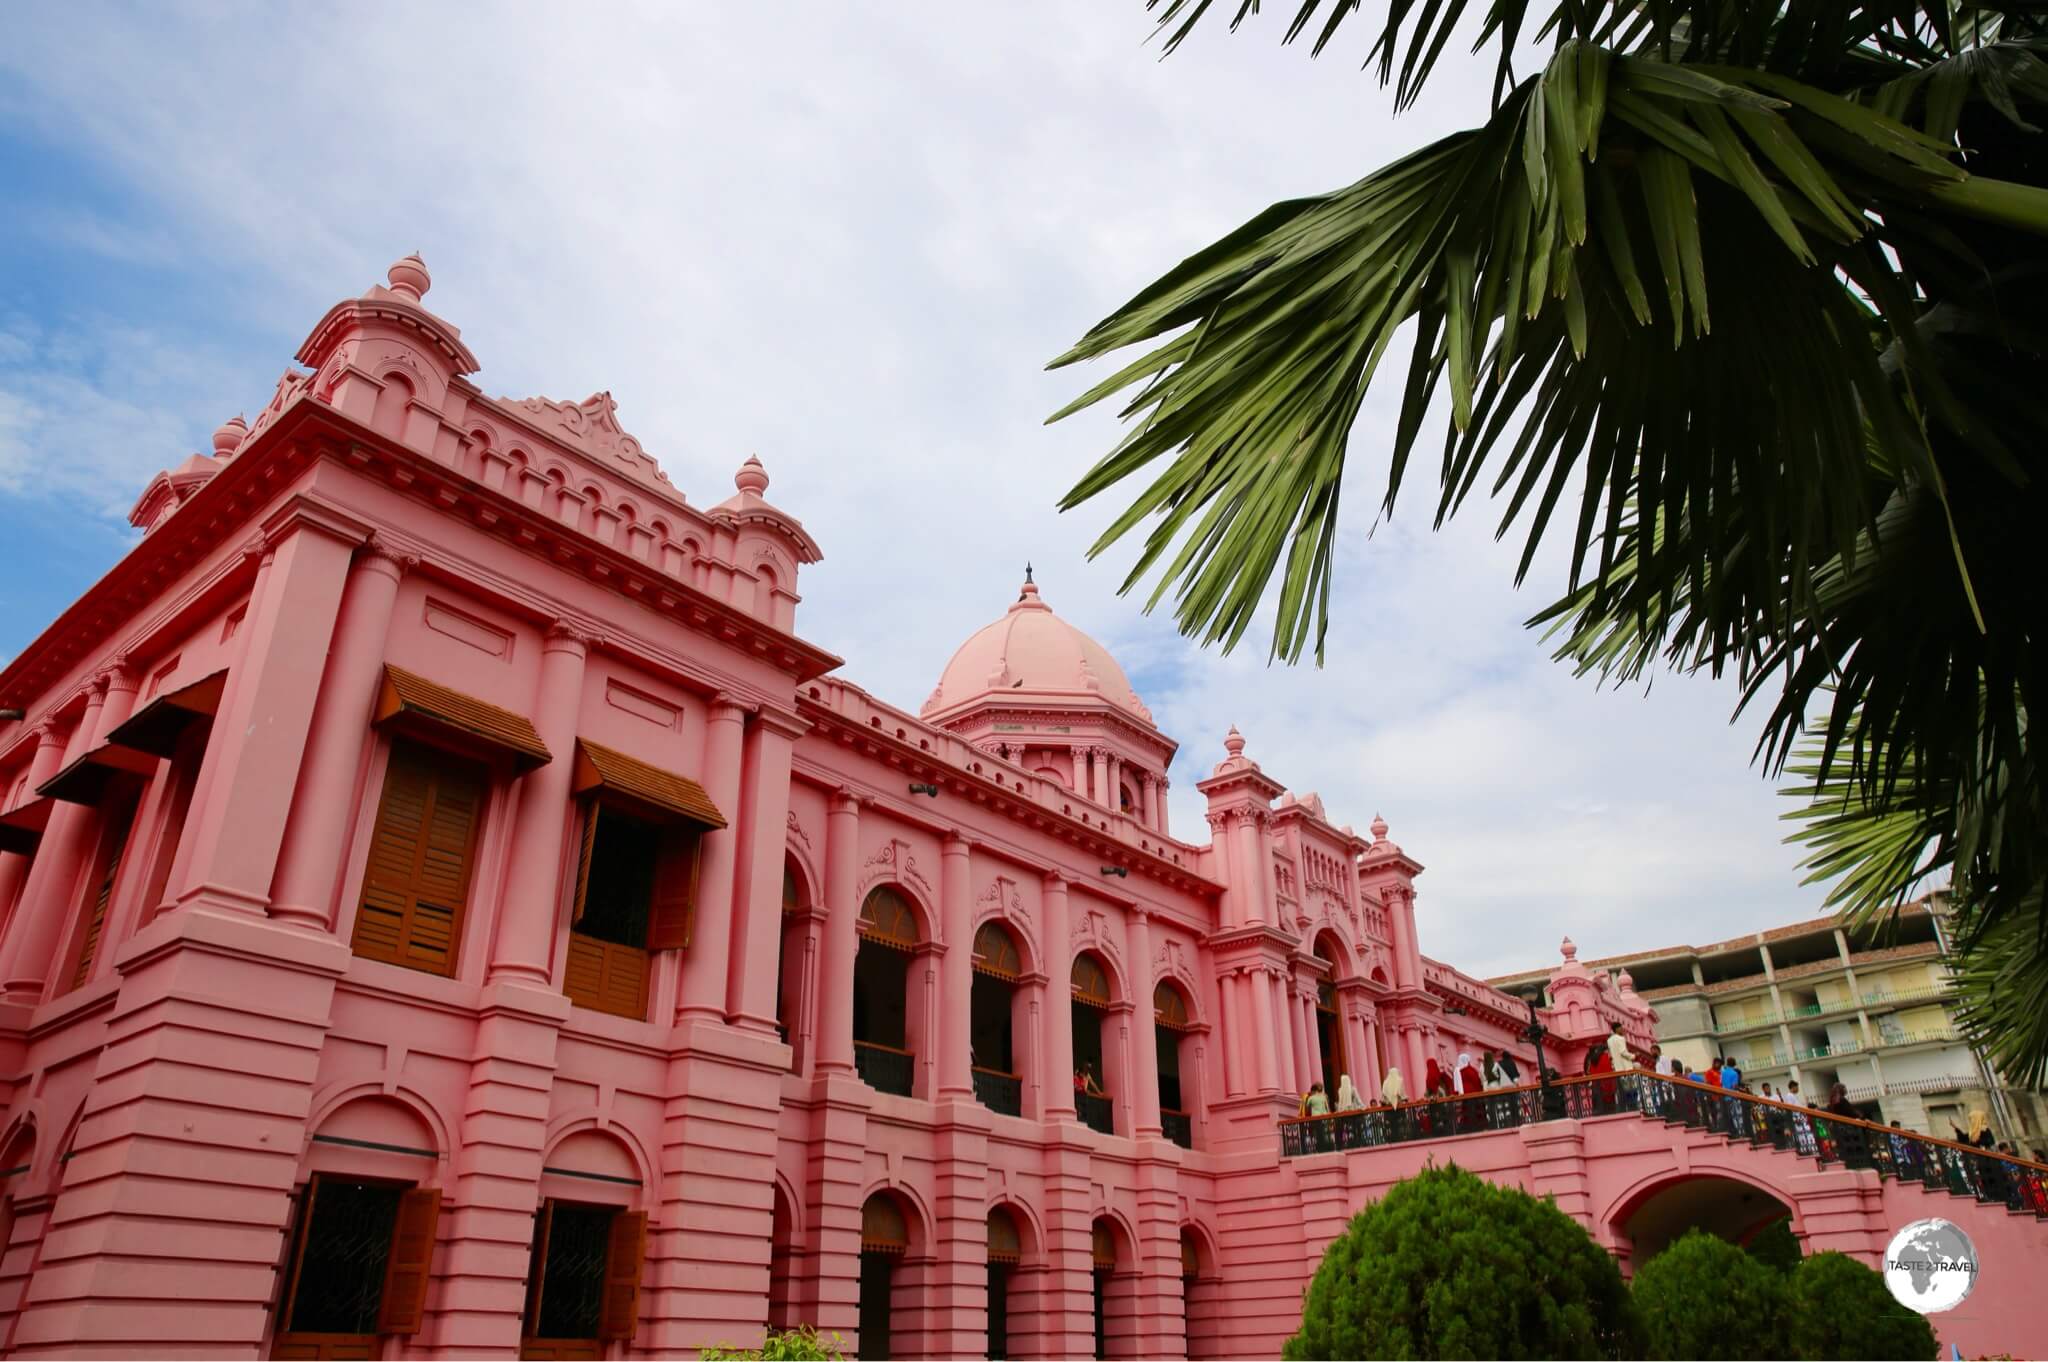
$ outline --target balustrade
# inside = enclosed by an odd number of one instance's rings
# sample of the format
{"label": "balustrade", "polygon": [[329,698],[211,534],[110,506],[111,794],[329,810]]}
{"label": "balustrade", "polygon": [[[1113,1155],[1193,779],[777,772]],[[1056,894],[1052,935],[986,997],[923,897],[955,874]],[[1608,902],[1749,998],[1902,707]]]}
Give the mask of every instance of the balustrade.
{"label": "balustrade", "polygon": [[1113,1101],[1109,1096],[1076,1092],[1075,1097],[1077,1114],[1081,1123],[1104,1134],[1114,1134],[1113,1111]]}
{"label": "balustrade", "polygon": [[986,1107],[1000,1114],[1022,1116],[1022,1076],[975,1066],[972,1070],[973,1089],[977,1100]]}
{"label": "balustrade", "polygon": [[853,1044],[856,1071],[862,1080],[878,1091],[904,1096],[912,1095],[914,1080],[915,1056],[911,1052],[876,1043],[856,1040]]}

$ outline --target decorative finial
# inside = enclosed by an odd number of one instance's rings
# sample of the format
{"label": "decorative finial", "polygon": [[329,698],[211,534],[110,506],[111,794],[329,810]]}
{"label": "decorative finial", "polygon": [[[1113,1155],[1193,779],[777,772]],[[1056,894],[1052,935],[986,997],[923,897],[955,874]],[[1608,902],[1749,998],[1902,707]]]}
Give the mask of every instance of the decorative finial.
{"label": "decorative finial", "polygon": [[1387,841],[1388,829],[1388,824],[1380,814],[1376,813],[1374,818],[1369,827],[1375,843]]}
{"label": "decorative finial", "polygon": [[423,260],[417,251],[393,263],[386,272],[390,290],[418,303],[431,286],[431,278]]}
{"label": "decorative finial", "polygon": [[1229,755],[1232,759],[1241,757],[1246,745],[1246,741],[1234,724],[1229,730],[1224,744]]}
{"label": "decorative finial", "polygon": [[1033,565],[1027,560],[1025,579],[1025,583],[1029,585],[1033,583]]}
{"label": "decorative finial", "polygon": [[243,416],[238,414],[224,423],[213,432],[212,442],[215,458],[225,458],[232,454],[249,433],[249,427]]}
{"label": "decorative finial", "polygon": [[1570,937],[1566,935],[1561,944],[1561,950],[1564,960],[1568,962],[1575,961],[1578,949]]}
{"label": "decorative finial", "polygon": [[1616,980],[1618,989],[1623,992],[1632,991],[1633,985],[1632,974],[1625,968],[1618,972]]}
{"label": "decorative finial", "polygon": [[737,472],[734,479],[735,485],[741,493],[751,493],[758,496],[765,492],[771,481],[757,456],[751,454]]}

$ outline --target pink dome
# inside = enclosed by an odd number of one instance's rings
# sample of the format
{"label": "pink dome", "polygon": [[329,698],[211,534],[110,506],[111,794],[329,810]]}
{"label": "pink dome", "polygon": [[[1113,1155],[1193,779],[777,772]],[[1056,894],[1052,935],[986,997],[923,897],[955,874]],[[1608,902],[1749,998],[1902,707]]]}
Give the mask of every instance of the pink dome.
{"label": "pink dome", "polygon": [[1040,598],[1037,587],[1027,580],[1018,599],[1001,618],[978,631],[957,650],[922,709],[927,715],[985,697],[1104,701],[1149,724],[1153,719],[1116,660],[1102,645],[1056,615]]}

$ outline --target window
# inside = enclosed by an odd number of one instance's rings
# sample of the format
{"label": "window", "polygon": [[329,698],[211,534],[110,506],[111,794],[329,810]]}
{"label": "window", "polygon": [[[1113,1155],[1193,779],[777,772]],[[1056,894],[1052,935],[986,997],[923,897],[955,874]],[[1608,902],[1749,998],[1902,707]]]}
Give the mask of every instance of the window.
{"label": "window", "polygon": [[76,960],[68,981],[68,989],[80,988],[89,980],[106,927],[109,906],[132,831],[139,797],[132,791],[114,797],[108,805],[103,842],[95,861]]}
{"label": "window", "polygon": [[284,1359],[337,1359],[367,1357],[377,1334],[417,1334],[423,1321],[428,1272],[437,1231],[440,1191],[314,1174],[302,1198],[273,1357]]}
{"label": "window", "polygon": [[859,938],[855,962],[854,993],[854,1034],[856,1067],[863,1080],[880,1091],[911,1096],[915,1086],[915,1051],[909,1034],[908,985],[910,956],[921,944],[916,912],[899,892],[885,885],[872,890],[863,902],[856,924]]}
{"label": "window", "polygon": [[543,1205],[537,1219],[528,1276],[528,1297],[521,1357],[543,1359],[598,1358],[604,1342],[631,1339],[637,1327],[638,1297],[644,1259],[647,1216],[643,1213],[549,1199]]}
{"label": "window", "polygon": [[695,826],[657,823],[604,800],[595,800],[587,810],[563,991],[578,1006],[644,1020],[651,951],[686,947],[690,937],[696,885],[698,837]]}
{"label": "window", "polygon": [[480,765],[404,740],[393,742],[369,853],[352,943],[356,955],[446,976],[455,974],[463,913],[487,786],[487,775]]}

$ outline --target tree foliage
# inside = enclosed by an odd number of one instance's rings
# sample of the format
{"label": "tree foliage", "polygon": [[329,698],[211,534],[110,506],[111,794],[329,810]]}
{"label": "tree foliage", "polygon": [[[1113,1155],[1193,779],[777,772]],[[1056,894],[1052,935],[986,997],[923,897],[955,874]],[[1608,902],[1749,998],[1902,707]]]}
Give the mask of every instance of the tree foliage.
{"label": "tree foliage", "polygon": [[1647,1359],[1740,1359],[1801,1356],[1787,1346],[1782,1325],[1786,1277],[1729,1242],[1694,1228],[1637,1270],[1630,1290],[1641,1324]]}
{"label": "tree foliage", "polygon": [[1803,1260],[1802,1249],[1787,1217],[1774,1222],[1753,1236],[1745,1247],[1747,1252],[1760,1263],[1782,1272],[1789,1272],[1797,1268]]}
{"label": "tree foliage", "polygon": [[760,1349],[741,1349],[722,1346],[708,1346],[699,1351],[702,1362],[840,1362],[844,1356],[839,1335],[835,1332],[828,1338],[820,1334],[814,1326],[804,1325],[790,1330],[769,1330]]}
{"label": "tree foliage", "polygon": [[1493,1185],[1454,1165],[1427,1170],[1400,1183],[1354,1217],[1346,1232],[1330,1245],[1305,1295],[1302,1328],[1282,1349],[1287,1358],[1605,1358],[1634,1356],[1635,1338],[1628,1294],[1615,1264],[1581,1226],[1545,1199]]}
{"label": "tree foliage", "polygon": [[1785,1347],[1793,1357],[1816,1360],[1837,1359],[1930,1359],[1935,1356],[1937,1341],[1926,1318],[1895,1300],[1877,1271],[1839,1252],[1822,1252],[1803,1259],[1787,1279]]}
{"label": "tree foliage", "polygon": [[[1766,709],[1756,755],[1773,776],[1794,760],[1808,864],[1859,921],[1881,918],[1930,875],[1953,873],[1969,1023],[2013,1078],[2048,1073],[2047,777],[2027,743],[2027,716],[2048,687],[2048,596],[2037,589],[2036,527],[2048,517],[2048,384],[2048,156],[2048,33],[2035,6],[1926,0],[1487,0],[1478,44],[1498,48],[1496,92],[1486,119],[1334,192],[1279,203],[1175,267],[1085,334],[1055,365],[1143,348],[1057,416],[1117,397],[1131,429],[1062,501],[1071,508],[1141,475],[1149,480],[1093,547],[1098,553],[1150,522],[1125,590],[1155,578],[1148,609],[1169,597],[1183,632],[1232,648],[1271,599],[1275,656],[1323,655],[1341,494],[1355,416],[1403,326],[1412,328],[1387,485],[1370,490],[1388,514],[1418,462],[1435,476],[1439,524],[1481,492],[1500,503],[1497,533],[1520,530],[1520,580],[1547,535],[1565,534],[1571,550],[1564,595],[1530,622],[1555,632],[1561,660],[1618,683],[1662,665],[1736,675],[1743,705]],[[1286,36],[1325,49],[1349,20],[1378,16],[1367,61],[1401,106],[1416,97],[1467,9],[1467,0],[1299,0]],[[1213,0],[1151,0],[1172,49],[1211,11]],[[1517,79],[1510,57],[1530,30],[1552,44],[1543,69]],[[1440,458],[1417,456],[1440,413]]]}

